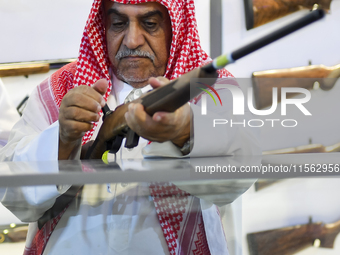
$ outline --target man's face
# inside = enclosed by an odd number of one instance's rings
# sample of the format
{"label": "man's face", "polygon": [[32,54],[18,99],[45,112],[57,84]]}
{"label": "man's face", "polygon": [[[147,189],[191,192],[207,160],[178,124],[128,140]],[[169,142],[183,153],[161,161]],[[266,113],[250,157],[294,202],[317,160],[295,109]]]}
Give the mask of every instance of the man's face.
{"label": "man's face", "polygon": [[163,76],[165,73],[169,55],[172,37],[171,22],[167,9],[161,4],[154,2],[139,4],[136,5],[115,3],[109,0],[105,0],[104,4],[106,31],[107,47],[110,60],[113,66],[113,70],[118,79],[122,80],[136,88],[142,87],[148,84],[148,79],[151,77]]}

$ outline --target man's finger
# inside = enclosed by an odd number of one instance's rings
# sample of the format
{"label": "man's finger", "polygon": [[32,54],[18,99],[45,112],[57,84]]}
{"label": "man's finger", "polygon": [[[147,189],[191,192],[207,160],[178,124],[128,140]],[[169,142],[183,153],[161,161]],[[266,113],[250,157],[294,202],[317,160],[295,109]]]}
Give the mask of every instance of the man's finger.
{"label": "man's finger", "polygon": [[102,108],[102,104],[101,100],[104,100],[101,95],[97,92],[90,88],[89,89],[93,92],[91,93],[90,94],[87,90],[84,94],[79,93],[75,93],[71,96],[67,98],[65,96],[65,107],[69,108],[70,107],[78,107],[96,113],[100,112],[101,108]]}
{"label": "man's finger", "polygon": [[138,134],[142,134],[145,132],[149,133],[151,129],[149,129],[152,125],[152,120],[150,116],[145,112],[143,106],[140,104],[133,104],[130,106],[129,104],[129,109],[127,113],[126,111],[125,118],[128,126]]}
{"label": "man's finger", "polygon": [[135,124],[146,122],[148,118],[146,117],[149,117],[144,110],[144,108],[141,104],[137,104],[131,103],[128,108],[128,114],[125,116],[128,116],[131,121],[135,122]]}
{"label": "man's finger", "polygon": [[163,77],[156,77],[158,78],[153,77],[149,79],[149,84],[155,89],[162,86],[166,85],[169,81],[167,78]]}
{"label": "man's finger", "polygon": [[93,90],[94,89],[103,96],[106,92],[108,87],[108,81],[105,79],[101,79],[99,80],[92,85]]}
{"label": "man's finger", "polygon": [[174,121],[175,116],[175,113],[161,112],[156,112],[152,117],[153,121],[154,121],[161,124],[166,125],[172,125]]}
{"label": "man's finger", "polygon": [[75,120],[65,120],[64,123],[65,123],[63,128],[61,130],[62,133],[61,134],[65,137],[71,137],[76,138],[74,137],[79,137],[83,136],[84,133],[92,129],[93,128],[93,124],[92,123],[73,121]]}
{"label": "man's finger", "polygon": [[83,108],[77,107],[69,107],[67,111],[65,111],[64,116],[65,119],[68,120],[73,120],[81,122],[95,122],[99,121],[100,116],[96,113],[91,111],[89,111]]}

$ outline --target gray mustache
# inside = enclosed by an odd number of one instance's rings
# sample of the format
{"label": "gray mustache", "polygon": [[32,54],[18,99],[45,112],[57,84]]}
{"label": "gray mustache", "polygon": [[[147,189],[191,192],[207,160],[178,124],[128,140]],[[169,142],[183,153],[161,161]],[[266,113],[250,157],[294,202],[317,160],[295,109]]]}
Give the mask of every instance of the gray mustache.
{"label": "gray mustache", "polygon": [[120,60],[125,57],[131,57],[129,56],[136,57],[134,56],[143,57],[147,57],[154,61],[155,57],[154,55],[148,52],[137,49],[125,49],[123,50],[118,51],[118,52],[115,57],[117,59],[115,60]]}

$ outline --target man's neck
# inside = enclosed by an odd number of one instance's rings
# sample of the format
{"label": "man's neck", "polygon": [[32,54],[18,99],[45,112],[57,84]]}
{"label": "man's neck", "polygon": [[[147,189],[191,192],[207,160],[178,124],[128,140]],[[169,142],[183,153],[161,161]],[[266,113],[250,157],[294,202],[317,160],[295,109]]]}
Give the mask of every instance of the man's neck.
{"label": "man's neck", "polygon": [[[126,97],[134,88],[133,86],[123,81],[118,79],[114,74],[113,71],[111,74],[110,72],[111,78],[111,80],[113,85],[112,92],[114,95],[116,99],[118,104],[123,104]],[[145,93],[152,89],[152,87],[147,83],[148,84],[145,84],[150,86],[143,86],[142,93]]]}
{"label": "man's neck", "polygon": [[123,81],[126,83],[130,85],[134,88],[142,88],[149,84],[148,79],[147,81],[141,82],[127,82]]}

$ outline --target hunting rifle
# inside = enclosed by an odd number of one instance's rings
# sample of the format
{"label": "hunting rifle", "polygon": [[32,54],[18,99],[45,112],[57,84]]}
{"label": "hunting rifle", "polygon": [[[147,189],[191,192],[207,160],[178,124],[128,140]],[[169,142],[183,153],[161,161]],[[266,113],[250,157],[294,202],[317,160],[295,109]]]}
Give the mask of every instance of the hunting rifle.
{"label": "hunting rifle", "polygon": [[50,69],[58,69],[65,65],[74,61],[76,60],[74,59],[61,59],[63,60],[49,61],[25,62],[15,63],[8,63],[0,64],[0,77],[19,76],[24,75],[22,76],[27,76],[33,74],[47,73]]}
{"label": "hunting rifle", "polygon": [[246,26],[247,30],[257,27],[282,17],[298,11],[304,9],[312,10],[316,3],[320,8],[328,11],[332,0],[244,0],[246,21]]}
{"label": "hunting rifle", "polygon": [[[224,68],[227,64],[235,61],[285,36],[317,20],[321,19],[324,15],[324,11],[320,9],[316,9],[302,18],[274,32],[251,43],[229,54],[223,55],[215,59],[210,63],[200,68],[195,69],[161,87],[154,90],[131,102],[134,103],[140,103],[144,106],[144,110],[151,116],[156,112],[160,111],[167,112],[172,112],[180,107],[201,93],[200,84],[193,84],[190,88],[190,78],[211,78],[209,86],[214,84],[218,76],[218,70]],[[120,149],[122,141],[126,137],[125,148],[132,148],[138,145],[139,136],[127,126],[124,115],[127,112],[129,103],[117,107],[115,111],[111,111],[107,105],[103,108],[103,123],[95,140],[85,153],[85,159],[100,159],[107,150],[111,153],[115,153]]]}
{"label": "hunting rifle", "polygon": [[[332,89],[340,75],[340,64],[329,67],[322,65],[310,65],[310,66],[281,69],[254,72],[252,75],[252,79],[254,94],[256,109],[262,109],[272,105],[272,91],[273,87],[278,88],[278,103],[281,99],[281,87],[296,87],[308,89],[310,90],[319,88],[326,91]],[[287,93],[287,99],[298,94],[292,93]]]}
{"label": "hunting rifle", "polygon": [[[325,146],[321,144],[312,144],[288,148],[275,150],[265,151],[261,154],[265,155],[284,154],[316,153],[323,153],[340,152],[340,142],[329,146]],[[255,184],[255,190],[258,191],[272,185],[273,184],[278,182],[280,180],[272,179],[265,179],[261,180],[257,180]]]}
{"label": "hunting rifle", "polygon": [[263,154],[264,155],[283,154],[291,154],[310,153],[323,153],[340,152],[340,143],[336,143],[336,144],[329,146],[325,146],[321,144],[312,144],[295,147],[288,148],[275,150],[268,151],[264,151]]}
{"label": "hunting rifle", "polygon": [[0,244],[6,242],[24,242],[26,239],[28,228],[28,224],[21,224],[15,225],[17,224],[10,224],[12,225],[4,226],[0,226]]}
{"label": "hunting rifle", "polygon": [[313,246],[313,245],[325,248],[333,248],[335,239],[340,231],[340,221],[333,223],[325,224],[321,222],[312,223],[311,218],[308,224],[294,226],[254,233],[247,234],[248,244],[250,255],[290,255],[309,247]]}
{"label": "hunting rifle", "polygon": [[254,183],[255,191],[259,191],[268,187],[280,181],[279,179],[259,179]]}

